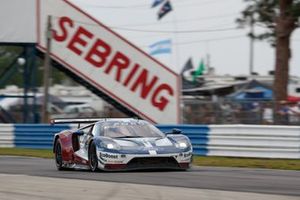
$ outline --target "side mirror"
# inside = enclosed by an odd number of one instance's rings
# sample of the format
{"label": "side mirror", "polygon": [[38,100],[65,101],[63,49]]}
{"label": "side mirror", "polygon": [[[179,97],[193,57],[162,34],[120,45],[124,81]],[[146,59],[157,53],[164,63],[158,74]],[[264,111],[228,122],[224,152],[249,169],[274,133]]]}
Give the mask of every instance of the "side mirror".
{"label": "side mirror", "polygon": [[172,130],[172,134],[182,134],[182,131],[179,129],[175,128]]}
{"label": "side mirror", "polygon": [[84,131],[82,130],[78,130],[72,133],[79,136],[80,136],[84,135]]}

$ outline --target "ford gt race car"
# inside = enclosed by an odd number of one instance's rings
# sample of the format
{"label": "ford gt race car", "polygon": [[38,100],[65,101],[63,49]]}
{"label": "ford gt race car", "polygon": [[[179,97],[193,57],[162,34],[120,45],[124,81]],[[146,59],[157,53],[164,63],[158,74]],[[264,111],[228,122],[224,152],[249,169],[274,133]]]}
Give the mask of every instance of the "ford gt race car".
{"label": "ford gt race car", "polygon": [[165,134],[151,124],[146,121],[137,119],[128,119],[121,118],[117,119],[54,119],[51,123],[72,123],[85,124],[84,126],[75,130],[65,130],[54,135],[53,149],[57,169],[61,170],[69,168],[80,169],[89,169],[92,171],[100,170],[111,171],[145,169],[187,169],[190,167],[192,158],[192,146],[188,138],[184,135],[182,135],[180,130],[174,129],[171,133]]}

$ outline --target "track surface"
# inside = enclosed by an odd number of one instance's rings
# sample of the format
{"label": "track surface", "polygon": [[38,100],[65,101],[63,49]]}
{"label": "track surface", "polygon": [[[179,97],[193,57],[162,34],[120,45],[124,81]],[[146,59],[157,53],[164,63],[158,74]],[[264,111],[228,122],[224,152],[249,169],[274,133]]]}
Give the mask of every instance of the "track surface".
{"label": "track surface", "polygon": [[246,192],[287,195],[300,196],[300,171],[269,170],[257,169],[226,168],[216,167],[195,167],[188,171],[149,171],[145,172],[141,171],[137,172],[105,172],[93,173],[86,171],[57,171],[53,160],[49,159],[18,157],[12,157],[7,156],[3,157],[0,157],[0,173],[5,174],[22,174],[27,175],[59,178],[76,179],[115,182],[132,183],[153,185],[174,186],[191,188],[220,190]]}

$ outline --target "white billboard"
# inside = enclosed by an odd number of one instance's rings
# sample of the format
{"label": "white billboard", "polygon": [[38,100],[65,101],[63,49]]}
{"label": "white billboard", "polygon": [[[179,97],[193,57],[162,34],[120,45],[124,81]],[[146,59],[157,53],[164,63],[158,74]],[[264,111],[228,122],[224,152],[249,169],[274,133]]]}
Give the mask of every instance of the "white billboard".
{"label": "white billboard", "polygon": [[88,82],[117,101],[124,106],[150,121],[157,123],[179,123],[180,113],[179,104],[180,80],[178,75],[171,70],[149,56],[133,45],[124,38],[117,34],[101,23],[66,0],[40,0],[38,7],[39,18],[38,31],[38,48],[45,52],[46,44],[45,34],[47,27],[47,15],[52,16],[53,36],[52,42],[51,57]]}
{"label": "white billboard", "polygon": [[0,25],[1,29],[0,34],[0,43],[36,43],[37,39],[36,24],[36,15],[37,17],[36,2],[38,0],[1,0],[0,9]]}

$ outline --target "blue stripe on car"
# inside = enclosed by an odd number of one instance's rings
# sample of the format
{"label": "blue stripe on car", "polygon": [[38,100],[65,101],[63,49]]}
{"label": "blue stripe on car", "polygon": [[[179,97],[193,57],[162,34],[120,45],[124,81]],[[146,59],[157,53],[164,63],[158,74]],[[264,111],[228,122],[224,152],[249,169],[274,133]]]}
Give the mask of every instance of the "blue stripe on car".
{"label": "blue stripe on car", "polygon": [[209,140],[208,138],[210,130],[209,126],[205,125],[158,125],[155,127],[159,128],[162,132],[167,133],[171,133],[174,128],[176,128],[182,130],[182,134],[187,135],[190,140],[192,144],[193,148],[193,154],[199,155],[203,155],[204,156],[208,154],[207,143],[208,145]]}

